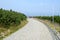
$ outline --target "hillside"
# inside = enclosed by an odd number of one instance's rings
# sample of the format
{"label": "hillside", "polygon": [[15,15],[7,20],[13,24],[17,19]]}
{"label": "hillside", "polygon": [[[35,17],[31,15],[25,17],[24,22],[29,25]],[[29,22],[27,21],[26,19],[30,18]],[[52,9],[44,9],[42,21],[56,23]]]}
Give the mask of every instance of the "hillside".
{"label": "hillside", "polygon": [[0,11],[0,38],[2,38],[14,32],[26,24],[27,20],[26,21],[27,17],[28,16],[26,16],[22,13],[11,10],[13,9],[7,10],[1,8]]}

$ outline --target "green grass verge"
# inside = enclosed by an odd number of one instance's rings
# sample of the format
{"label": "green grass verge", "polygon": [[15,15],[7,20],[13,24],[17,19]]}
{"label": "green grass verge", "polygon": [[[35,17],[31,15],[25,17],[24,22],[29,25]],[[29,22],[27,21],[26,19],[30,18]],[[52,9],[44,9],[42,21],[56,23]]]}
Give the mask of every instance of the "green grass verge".
{"label": "green grass verge", "polygon": [[0,40],[3,40],[3,38],[7,37],[11,34],[15,32],[21,28],[26,24],[27,24],[28,21],[24,20],[25,21],[22,21],[20,25],[16,26],[12,26],[8,29],[0,27]]}

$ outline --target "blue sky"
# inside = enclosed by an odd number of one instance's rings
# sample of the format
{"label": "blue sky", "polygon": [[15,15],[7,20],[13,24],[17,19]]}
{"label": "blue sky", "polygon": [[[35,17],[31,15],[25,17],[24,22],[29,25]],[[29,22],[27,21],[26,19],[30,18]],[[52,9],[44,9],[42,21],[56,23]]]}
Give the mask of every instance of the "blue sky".
{"label": "blue sky", "polygon": [[11,9],[15,11],[21,12],[27,15],[28,16],[38,16],[36,15],[40,16],[53,15],[60,15],[60,0],[0,0],[0,8],[9,9],[7,10]]}

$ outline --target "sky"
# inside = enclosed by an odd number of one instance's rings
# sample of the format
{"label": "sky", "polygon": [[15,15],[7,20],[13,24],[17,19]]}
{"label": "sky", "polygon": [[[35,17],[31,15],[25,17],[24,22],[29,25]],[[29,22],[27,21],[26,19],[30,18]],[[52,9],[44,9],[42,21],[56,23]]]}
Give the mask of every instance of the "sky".
{"label": "sky", "polygon": [[6,9],[7,10],[11,9],[15,11],[23,13],[28,16],[47,16],[56,15],[60,15],[60,0],[0,0],[0,8]]}

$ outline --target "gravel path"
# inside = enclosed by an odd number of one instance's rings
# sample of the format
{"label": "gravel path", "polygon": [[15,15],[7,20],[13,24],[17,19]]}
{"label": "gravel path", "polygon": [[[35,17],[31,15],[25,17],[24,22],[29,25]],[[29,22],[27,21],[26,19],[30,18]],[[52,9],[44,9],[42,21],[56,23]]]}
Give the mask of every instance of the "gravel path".
{"label": "gravel path", "polygon": [[26,25],[22,28],[17,31],[9,36],[9,37],[2,39],[5,40],[56,40],[54,39],[53,38],[50,32],[49,33],[49,28],[48,30],[47,26],[40,22],[31,18],[29,18],[28,21],[27,25]]}

